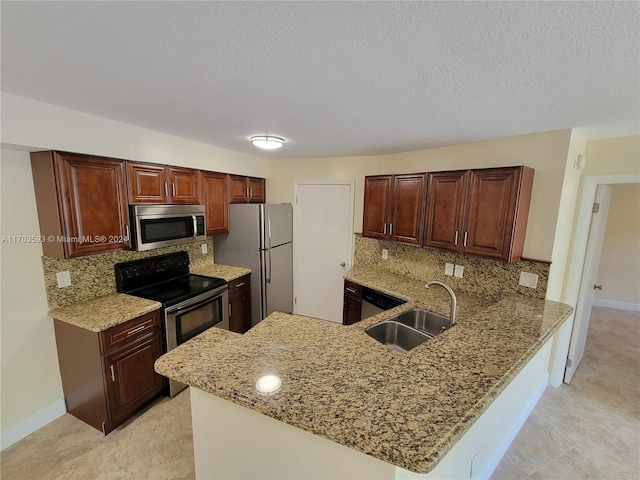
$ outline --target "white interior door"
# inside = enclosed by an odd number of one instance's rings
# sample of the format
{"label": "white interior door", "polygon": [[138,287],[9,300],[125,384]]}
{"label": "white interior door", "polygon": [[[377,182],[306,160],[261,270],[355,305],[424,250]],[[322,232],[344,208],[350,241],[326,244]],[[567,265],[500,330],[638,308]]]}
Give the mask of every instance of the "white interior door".
{"label": "white interior door", "polygon": [[611,195],[611,188],[607,185],[599,185],[596,192],[596,203],[599,207],[592,214],[584,265],[579,294],[576,306],[575,318],[568,356],[568,360],[564,379],[565,383],[569,383],[583,357],[592,305],[596,280],[604,236]]}
{"label": "white interior door", "polygon": [[294,239],[293,243],[294,255],[294,313],[305,315],[341,323],[343,307],[343,275],[352,265],[353,231],[354,182],[316,181],[316,182],[294,182],[294,218],[293,225]]}

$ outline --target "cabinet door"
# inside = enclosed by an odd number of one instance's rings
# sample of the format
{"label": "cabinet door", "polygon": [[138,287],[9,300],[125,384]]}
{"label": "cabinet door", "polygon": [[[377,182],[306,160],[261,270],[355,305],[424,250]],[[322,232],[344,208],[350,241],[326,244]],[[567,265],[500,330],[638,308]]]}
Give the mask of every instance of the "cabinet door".
{"label": "cabinet door", "polygon": [[454,171],[452,172],[438,172],[429,174],[427,197],[427,204],[425,220],[425,229],[424,246],[455,251],[459,251],[463,236],[462,228],[464,213],[464,208],[467,171]]}
{"label": "cabinet door", "polygon": [[425,197],[425,192],[426,174],[414,174],[412,175],[399,175],[393,177],[392,202],[393,213],[391,219],[389,230],[391,240],[418,245],[422,243]]}
{"label": "cabinet door", "polygon": [[249,190],[249,194],[248,199],[249,203],[264,203],[266,195],[265,194],[265,179],[259,178],[248,177],[247,182]]}
{"label": "cabinet door", "polygon": [[170,196],[170,203],[179,204],[194,204],[198,203],[198,178],[196,170],[182,168],[168,167],[168,171]]}
{"label": "cabinet door", "polygon": [[127,162],[127,168],[129,199],[129,203],[156,203],[165,204],[169,202],[168,181],[166,174],[166,167],[160,166]]}
{"label": "cabinet door", "polygon": [[350,325],[360,321],[361,319],[361,300],[357,300],[353,298],[349,297],[345,297],[344,301],[343,322],[344,325]]}
{"label": "cabinet door", "polygon": [[248,200],[248,193],[247,178],[243,176],[229,175],[230,203],[246,203]]}
{"label": "cabinet door", "polygon": [[160,393],[164,387],[164,377],[154,372],[154,363],[162,354],[162,343],[160,334],[157,330],[151,335],[130,344],[117,351],[103,357],[104,359],[105,379],[109,409],[110,423],[115,423],[127,417],[135,410]]}
{"label": "cabinet door", "polygon": [[249,329],[251,321],[251,309],[250,288],[242,288],[229,297],[229,330],[238,333],[244,333]]}
{"label": "cabinet door", "polygon": [[64,153],[55,155],[60,190],[58,199],[62,210],[63,235],[71,238],[63,243],[66,258],[129,248],[130,244],[128,236],[128,216],[125,183],[125,172],[124,161]]}
{"label": "cabinet door", "polygon": [[465,229],[463,240],[463,253],[486,256],[508,260],[513,230],[520,173],[521,169],[517,168],[504,168],[472,170],[470,176]]}
{"label": "cabinet door", "polygon": [[363,236],[368,237],[384,239],[389,239],[388,233],[390,212],[392,180],[391,174],[384,176],[373,176],[365,177],[364,191]]}
{"label": "cabinet door", "polygon": [[229,232],[229,221],[228,210],[229,200],[228,175],[214,172],[200,171],[200,184],[199,188],[200,194],[200,203],[206,206],[206,231],[207,235],[221,234]]}

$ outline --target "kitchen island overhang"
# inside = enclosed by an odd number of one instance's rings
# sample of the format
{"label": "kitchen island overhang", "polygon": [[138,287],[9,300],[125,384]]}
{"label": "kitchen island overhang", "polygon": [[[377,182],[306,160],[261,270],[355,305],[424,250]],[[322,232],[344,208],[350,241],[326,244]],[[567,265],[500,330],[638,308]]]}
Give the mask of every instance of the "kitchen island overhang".
{"label": "kitchen island overhang", "polygon": [[[198,389],[292,426],[346,447],[406,471],[425,473],[430,472],[481,418],[485,412],[530,364],[536,364],[535,373],[526,383],[536,385],[525,397],[514,401],[521,406],[518,419],[533,401],[531,409],[546,386],[551,338],[555,331],[571,314],[571,306],[522,296],[510,297],[488,305],[477,299],[461,295],[459,323],[455,327],[406,354],[392,352],[366,335],[366,327],[400,312],[427,303],[440,305],[440,298],[423,298],[417,303],[409,303],[348,327],[307,317],[275,313],[244,335],[208,341],[206,337],[218,337],[217,333],[206,332],[197,338],[158,360],[156,370]],[[266,374],[278,374],[282,383],[278,391],[269,396],[256,391],[256,380]],[[197,472],[199,467],[197,430],[205,421],[194,401],[194,433]],[[236,445],[237,459],[233,460],[233,449],[225,453],[230,464],[242,465],[241,445]],[[270,466],[288,464],[283,457]],[[210,435],[226,435],[225,431],[213,430]]]}

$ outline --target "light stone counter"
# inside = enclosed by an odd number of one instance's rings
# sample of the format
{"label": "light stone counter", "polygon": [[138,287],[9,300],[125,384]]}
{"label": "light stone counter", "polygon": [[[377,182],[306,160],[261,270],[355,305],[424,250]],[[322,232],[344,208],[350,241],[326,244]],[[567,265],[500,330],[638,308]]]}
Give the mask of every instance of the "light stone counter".
{"label": "light stone counter", "polygon": [[[419,473],[429,472],[439,462],[540,349],[573,310],[568,305],[521,296],[511,296],[497,302],[463,295],[459,296],[458,325],[405,354],[396,353],[369,337],[364,328],[416,306],[423,306],[443,314],[449,313],[449,296],[442,288],[425,289],[423,283],[368,268],[349,271],[347,278],[406,299],[408,303],[347,327],[339,324],[302,316],[274,313],[245,334],[223,339],[216,331],[215,344],[204,340],[200,346],[192,340],[161,357],[156,363],[156,372],[280,421],[402,468]],[[270,396],[256,392],[256,380],[266,374],[276,374],[283,381],[280,390]]]}
{"label": "light stone counter", "polygon": [[114,293],[90,300],[50,310],[47,314],[51,317],[94,332],[100,332],[123,323],[139,316],[149,313],[162,307],[162,303],[120,293]]}
{"label": "light stone counter", "polygon": [[228,282],[236,279],[251,273],[251,270],[247,268],[223,265],[210,262],[198,263],[190,266],[190,273],[205,276],[222,278]]}

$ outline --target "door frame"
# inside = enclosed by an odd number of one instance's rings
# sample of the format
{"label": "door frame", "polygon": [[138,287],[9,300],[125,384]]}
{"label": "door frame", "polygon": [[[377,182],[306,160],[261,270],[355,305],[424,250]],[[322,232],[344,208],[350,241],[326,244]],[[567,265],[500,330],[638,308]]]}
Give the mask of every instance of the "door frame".
{"label": "door frame", "polygon": [[[591,223],[593,204],[596,198],[596,192],[599,185],[608,185],[640,183],[640,174],[631,174],[603,175],[586,176],[584,177],[572,247],[572,251],[563,301],[575,307],[582,298],[580,298],[580,289],[585,263]],[[566,343],[566,351],[563,357],[568,359],[570,345],[576,341],[575,337],[579,329],[575,323],[579,321],[574,312],[571,336],[570,342]]]}
{"label": "door frame", "polygon": [[355,180],[294,180],[293,185],[293,197],[292,201],[293,209],[293,295],[294,299],[293,314],[297,314],[297,303],[296,305],[298,279],[302,276],[302,272],[298,272],[298,260],[299,252],[297,245],[296,237],[298,237],[297,206],[297,199],[300,185],[347,185],[350,187],[349,204],[349,224],[351,227],[351,240],[348,244],[347,259],[347,267],[350,269],[353,264],[354,242],[353,236],[354,232],[354,217],[355,195]]}

